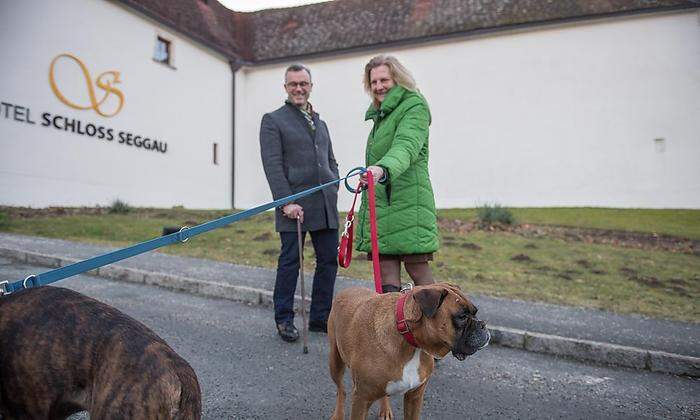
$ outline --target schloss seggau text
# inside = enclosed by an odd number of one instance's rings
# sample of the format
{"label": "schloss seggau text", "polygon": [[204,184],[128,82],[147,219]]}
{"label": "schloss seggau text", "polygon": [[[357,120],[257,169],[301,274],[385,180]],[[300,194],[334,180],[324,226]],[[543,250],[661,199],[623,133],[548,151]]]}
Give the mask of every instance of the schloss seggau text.
{"label": "schloss seggau text", "polygon": [[[66,117],[61,115],[45,112],[41,114],[40,125],[44,127],[52,127],[56,129],[111,142],[116,140],[118,144],[120,144],[150,151],[157,151],[163,153],[167,153],[167,142],[161,141],[144,136],[136,135],[124,130],[116,132],[113,128],[82,121],[78,119]],[[30,108],[5,102],[0,102],[0,114],[4,119],[13,120],[17,122],[35,125],[38,123],[33,118]]]}

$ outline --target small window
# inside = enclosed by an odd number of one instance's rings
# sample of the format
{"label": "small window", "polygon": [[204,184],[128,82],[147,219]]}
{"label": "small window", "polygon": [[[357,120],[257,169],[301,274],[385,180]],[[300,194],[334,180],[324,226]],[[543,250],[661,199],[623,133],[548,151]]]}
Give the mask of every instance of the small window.
{"label": "small window", "polygon": [[218,165],[218,145],[217,143],[213,143],[213,163],[214,165]]}
{"label": "small window", "polygon": [[155,48],[154,55],[153,59],[158,62],[168,65],[172,65],[171,60],[171,41],[168,40],[160,36],[157,36]]}
{"label": "small window", "polygon": [[666,142],[665,138],[656,138],[654,139],[655,149],[657,153],[661,153],[665,152],[666,146]]}

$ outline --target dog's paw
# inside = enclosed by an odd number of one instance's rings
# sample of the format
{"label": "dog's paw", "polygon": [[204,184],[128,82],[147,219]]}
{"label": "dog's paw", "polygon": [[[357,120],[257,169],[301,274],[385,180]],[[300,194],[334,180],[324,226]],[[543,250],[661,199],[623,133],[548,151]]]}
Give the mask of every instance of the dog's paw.
{"label": "dog's paw", "polygon": [[393,413],[391,409],[390,409],[385,412],[382,412],[380,411],[377,418],[380,420],[393,420],[394,418]]}
{"label": "dog's paw", "polygon": [[336,408],[330,418],[330,420],[345,420],[344,410]]}
{"label": "dog's paw", "polygon": [[377,418],[380,420],[393,420],[394,418],[393,412],[390,405],[390,401],[388,397],[384,397],[381,401],[378,416]]}

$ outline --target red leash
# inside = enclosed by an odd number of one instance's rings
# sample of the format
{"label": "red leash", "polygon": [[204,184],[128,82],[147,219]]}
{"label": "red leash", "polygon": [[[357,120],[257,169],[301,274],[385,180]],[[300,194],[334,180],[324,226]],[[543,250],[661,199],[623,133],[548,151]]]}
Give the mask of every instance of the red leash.
{"label": "red leash", "polygon": [[352,206],[349,212],[348,212],[344,226],[344,230],[341,236],[340,244],[338,250],[338,262],[341,267],[348,268],[350,265],[352,257],[352,249],[354,233],[354,210],[358,194],[360,191],[359,185],[355,192]]}
{"label": "red leash", "polygon": [[[376,294],[382,294],[382,284],[380,267],[379,262],[379,253],[378,238],[376,220],[376,206],[375,187],[372,172],[367,170],[367,183],[370,223],[371,247],[375,287]],[[354,233],[354,210],[358,194],[360,191],[359,185],[354,191],[355,193],[352,206],[347,215],[338,251],[338,262],[340,266],[345,268],[349,267],[352,257],[352,248]],[[396,305],[395,311],[396,327],[398,331],[411,346],[418,348],[420,347],[411,331],[405,316],[404,311],[405,303],[411,291],[401,293]],[[348,185],[348,189],[352,189]]]}
{"label": "red leash", "polygon": [[[376,221],[376,207],[375,188],[372,171],[367,171],[367,183],[368,199],[370,222],[371,247],[374,276],[375,290],[378,294],[382,294],[382,284],[381,273],[379,263],[379,251]],[[356,201],[360,188],[355,188],[355,194],[352,207],[346,218],[345,226],[338,251],[338,262],[340,266],[345,268],[349,267],[352,257],[352,247],[354,227],[354,209]]]}
{"label": "red leash", "polygon": [[379,251],[376,216],[376,209],[375,188],[372,171],[367,171],[368,191],[369,195],[368,200],[369,204],[369,208],[371,241],[372,259],[374,275],[375,289],[376,293],[381,294],[382,292],[382,282],[379,261]]}

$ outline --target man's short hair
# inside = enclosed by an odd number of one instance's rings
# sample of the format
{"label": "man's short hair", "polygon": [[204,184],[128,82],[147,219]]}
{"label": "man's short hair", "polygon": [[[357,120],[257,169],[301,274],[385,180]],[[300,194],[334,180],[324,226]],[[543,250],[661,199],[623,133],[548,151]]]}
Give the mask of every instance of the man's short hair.
{"label": "man's short hair", "polygon": [[312,78],[311,72],[309,68],[305,65],[300,63],[294,63],[287,67],[287,68],[284,75],[285,80],[284,81],[286,84],[286,79],[287,73],[292,72],[306,71],[309,76],[310,81]]}

